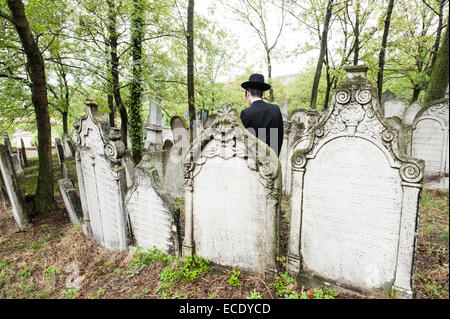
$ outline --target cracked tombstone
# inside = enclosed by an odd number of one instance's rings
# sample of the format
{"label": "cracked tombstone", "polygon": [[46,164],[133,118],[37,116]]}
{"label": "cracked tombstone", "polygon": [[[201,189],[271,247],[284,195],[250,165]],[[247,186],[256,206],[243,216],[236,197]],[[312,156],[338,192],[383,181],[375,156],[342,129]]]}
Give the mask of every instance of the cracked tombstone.
{"label": "cracked tombstone", "polygon": [[157,170],[153,165],[147,153],[145,153],[142,159],[135,169],[135,182],[133,186],[129,191],[127,195],[126,204],[132,237],[135,245],[145,249],[150,249],[155,248],[162,251],[167,254],[173,254],[178,255],[181,251],[180,246],[181,242],[179,225],[180,211],[178,206],[167,191],[163,187]]}
{"label": "cracked tombstone", "polygon": [[449,99],[442,99],[433,102],[421,109],[414,120],[411,130],[411,139],[409,145],[409,154],[414,157],[425,160],[425,174],[424,187],[444,191],[449,191]]}
{"label": "cracked tombstone", "polygon": [[98,106],[92,100],[86,100],[87,114],[76,120],[72,137],[76,150],[75,154],[78,182],[83,213],[83,221],[86,226],[86,234],[90,235],[103,246],[110,249],[125,250],[128,242],[128,227],[125,209],[126,177],[125,169],[121,164],[121,160],[125,152],[125,146],[121,140],[120,130],[116,128],[111,128],[107,120],[102,119],[98,111]]}
{"label": "cracked tombstone", "polygon": [[353,66],[344,68],[348,75],[334,91],[328,113],[323,115],[315,127],[311,141],[306,149],[297,150],[292,157],[292,176],[291,219],[287,261],[287,270],[303,279],[314,278],[368,294],[378,294],[386,289],[395,289],[401,298],[412,298],[418,225],[420,192],[422,188],[424,163],[420,160],[407,157],[398,150],[398,135],[385,121],[374,90],[366,78],[367,66]]}
{"label": "cracked tombstone", "polygon": [[217,118],[211,126],[203,131],[193,143],[184,160],[185,170],[185,235],[183,245],[183,255],[195,254],[221,265],[235,267],[261,275],[268,279],[273,278],[276,272],[276,260],[279,244],[279,227],[281,191],[281,170],[277,156],[271,148],[244,128],[235,109],[224,103],[218,111]]}
{"label": "cracked tombstone", "polygon": [[25,210],[23,196],[19,186],[17,178],[7,146],[2,145],[0,144],[0,174],[3,179],[4,187],[6,191],[7,196],[12,207],[13,216],[17,224],[21,230],[25,229],[30,223],[29,217]]}

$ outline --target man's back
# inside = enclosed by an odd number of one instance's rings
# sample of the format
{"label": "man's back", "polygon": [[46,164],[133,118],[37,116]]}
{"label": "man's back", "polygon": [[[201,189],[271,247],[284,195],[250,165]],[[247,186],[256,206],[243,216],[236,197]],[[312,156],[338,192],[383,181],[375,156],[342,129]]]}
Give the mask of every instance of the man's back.
{"label": "man's back", "polygon": [[[270,104],[266,103],[262,100],[256,100],[247,108],[242,111],[240,117],[243,124],[249,131],[272,148],[278,156],[279,155],[283,140],[283,118],[280,110],[278,106],[274,104]],[[271,131],[277,135],[275,136],[271,136]]]}

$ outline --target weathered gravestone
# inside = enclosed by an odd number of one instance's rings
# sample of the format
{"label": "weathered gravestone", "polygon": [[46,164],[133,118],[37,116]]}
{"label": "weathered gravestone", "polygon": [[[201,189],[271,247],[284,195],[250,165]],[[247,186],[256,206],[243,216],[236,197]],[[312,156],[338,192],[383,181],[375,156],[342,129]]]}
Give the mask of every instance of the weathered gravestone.
{"label": "weathered gravestone", "polygon": [[417,102],[413,102],[408,108],[406,108],[403,114],[402,123],[405,128],[411,127],[416,116],[419,111],[421,110],[422,106],[416,101]]}
{"label": "weathered gravestone", "polygon": [[9,152],[6,146],[0,144],[0,178],[2,178],[6,192],[12,207],[13,216],[16,222],[20,229],[25,229],[30,222],[29,218],[25,210],[24,205],[23,196],[18,183],[16,174],[10,157]]}
{"label": "weathered gravestone", "polygon": [[300,278],[316,278],[365,293],[375,293],[391,288],[397,290],[400,296],[407,298],[412,296],[420,196],[423,176],[423,161],[409,158],[399,152],[396,132],[387,126],[380,110],[376,95],[366,78],[367,66],[352,66],[345,68],[347,76],[333,93],[332,101],[327,114],[322,116],[314,129],[310,145],[305,149],[294,152],[292,159],[292,183],[290,236],[288,245],[287,268],[290,273],[300,274]]}
{"label": "weathered gravestone", "polygon": [[9,197],[7,192],[5,183],[2,176],[1,169],[0,172],[0,198],[3,200],[4,208],[7,208],[11,206],[11,201],[10,203]]}
{"label": "weathered gravestone", "polygon": [[286,154],[280,157],[281,164],[283,169],[283,191],[286,196],[290,198],[291,192],[291,157],[295,150],[304,148],[308,146],[312,135],[312,129],[320,117],[320,112],[312,109],[294,109],[284,126],[285,132],[283,146],[286,145]]}
{"label": "weathered gravestone", "polygon": [[73,134],[72,138],[76,149],[76,162],[78,182],[83,213],[87,233],[103,246],[112,249],[125,249],[128,241],[128,235],[127,220],[125,210],[126,177],[124,168],[121,164],[121,159],[125,153],[125,147],[121,140],[120,130],[110,127],[109,123],[101,118],[98,112],[98,107],[92,100],[86,101],[87,109],[87,114],[75,121]]}
{"label": "weathered gravestone", "polygon": [[60,166],[61,176],[62,174],[63,166],[62,166],[65,161],[64,152],[62,144],[60,138],[56,137],[55,140],[55,144],[57,153],[58,161]]}
{"label": "weathered gravestone", "polygon": [[281,195],[281,170],[277,156],[270,147],[255,137],[243,127],[236,110],[225,103],[219,110],[217,118],[210,128],[205,129],[193,143],[189,153],[185,156],[185,235],[183,245],[183,255],[195,254],[219,264],[234,267],[263,275],[268,278],[273,277],[276,271],[275,260],[278,253],[279,235],[279,214]]}
{"label": "weathered gravestone", "polygon": [[402,100],[395,98],[389,100],[385,102],[383,107],[384,111],[384,117],[386,118],[397,117],[401,119],[402,119],[403,115],[405,111],[406,105]]}
{"label": "weathered gravestone", "polygon": [[61,195],[70,219],[73,225],[84,225],[83,220],[83,213],[80,199],[71,179],[64,178],[58,180],[58,184]]}
{"label": "weathered gravestone", "polygon": [[186,126],[186,122],[180,116],[174,116],[171,120],[171,125],[174,143],[170,150],[167,162],[165,165],[164,182],[164,187],[174,198],[184,198],[184,183],[183,162],[183,158],[189,148],[190,143],[189,132]]}
{"label": "weathered gravestone", "polygon": [[437,189],[443,191],[448,191],[449,187],[449,99],[442,99],[433,102],[423,108],[417,115],[413,123],[411,130],[411,139],[409,145],[409,153],[411,156],[425,160],[425,174],[424,187],[432,189]]}
{"label": "weathered gravestone", "polygon": [[65,133],[62,136],[62,143],[64,158],[69,159],[73,159],[74,157],[74,149],[72,141],[69,135]]}
{"label": "weathered gravestone", "polygon": [[384,106],[386,102],[397,99],[397,98],[393,92],[388,89],[389,90],[387,90],[381,94],[380,101],[381,107],[384,115]]}
{"label": "weathered gravestone", "polygon": [[154,247],[168,254],[177,254],[181,253],[181,243],[179,225],[180,210],[178,206],[167,191],[163,189],[157,169],[152,165],[151,160],[145,152],[142,161],[136,166],[135,173],[135,183],[128,193],[126,203],[132,237],[136,246],[146,249],[150,249]]}
{"label": "weathered gravestone", "polygon": [[11,159],[16,175],[20,178],[24,176],[24,173],[22,165],[22,157],[21,152],[17,148],[13,148],[8,134],[7,132],[4,132],[4,144],[7,150],[8,154]]}
{"label": "weathered gravestone", "polygon": [[28,162],[27,158],[25,145],[23,139],[21,138],[20,140],[21,146],[20,150],[21,154],[22,162],[25,167],[28,166]]}
{"label": "weathered gravestone", "polygon": [[152,101],[150,104],[147,123],[145,125],[146,132],[146,136],[144,146],[144,148],[153,151],[160,151],[162,148],[163,139],[162,134],[163,129],[162,122],[163,122],[162,111],[161,105],[157,103]]}

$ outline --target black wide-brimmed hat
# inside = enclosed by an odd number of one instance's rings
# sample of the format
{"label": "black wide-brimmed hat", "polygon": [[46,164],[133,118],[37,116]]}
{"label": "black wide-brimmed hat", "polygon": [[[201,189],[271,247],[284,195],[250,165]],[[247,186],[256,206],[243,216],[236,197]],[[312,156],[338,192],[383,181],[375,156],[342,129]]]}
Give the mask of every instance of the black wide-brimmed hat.
{"label": "black wide-brimmed hat", "polygon": [[241,87],[245,89],[255,89],[263,91],[269,90],[271,87],[270,85],[264,82],[264,76],[261,74],[251,74],[248,81],[245,82],[241,84]]}

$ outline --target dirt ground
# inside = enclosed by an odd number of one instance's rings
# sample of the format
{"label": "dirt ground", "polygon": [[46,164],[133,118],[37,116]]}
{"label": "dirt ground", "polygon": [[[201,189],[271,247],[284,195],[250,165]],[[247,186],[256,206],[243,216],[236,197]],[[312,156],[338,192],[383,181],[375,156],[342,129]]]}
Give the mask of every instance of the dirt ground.
{"label": "dirt ground", "polygon": [[[32,219],[33,226],[24,231],[19,231],[12,216],[11,210],[0,207],[0,298],[88,298],[92,299],[109,298],[241,298],[269,298],[333,299],[364,298],[342,292],[337,295],[326,287],[306,287],[300,285],[285,273],[285,258],[278,258],[278,278],[274,281],[268,282],[257,276],[233,269],[212,264],[204,260],[186,261],[181,258],[167,258],[157,252],[109,251],[84,235],[79,227],[73,227],[66,212],[59,192],[55,189],[58,204],[58,208],[49,213],[37,216]],[[448,194],[424,190],[422,197],[415,280],[414,297],[427,299],[432,298],[449,299],[449,262],[448,243],[449,223]],[[280,256],[286,256],[289,231],[289,202],[284,198],[281,209],[286,213],[281,217],[280,234]],[[20,183],[27,200],[27,209],[31,209],[32,194],[35,186],[34,180],[37,174],[36,161],[25,170],[26,177]],[[385,291],[383,298],[397,298],[395,291]],[[183,200],[177,201],[183,213]],[[59,173],[55,171],[55,177],[58,178]],[[183,234],[183,214],[181,224]]]}

